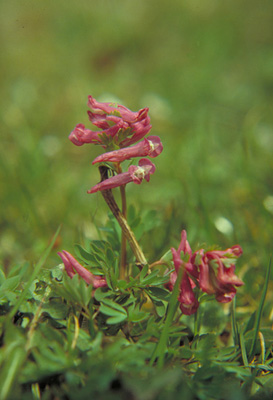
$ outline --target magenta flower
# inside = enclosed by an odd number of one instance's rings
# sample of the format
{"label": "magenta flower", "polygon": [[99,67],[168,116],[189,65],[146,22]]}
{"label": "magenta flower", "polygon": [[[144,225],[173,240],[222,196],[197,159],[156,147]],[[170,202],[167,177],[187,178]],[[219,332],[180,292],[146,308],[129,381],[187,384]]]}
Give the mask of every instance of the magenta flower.
{"label": "magenta flower", "polygon": [[150,119],[147,115],[148,109],[148,107],[146,112],[145,110],[146,116],[146,118],[140,121],[138,121],[130,125],[130,130],[128,134],[126,139],[120,141],[119,144],[122,147],[126,147],[131,145],[137,142],[143,138],[150,131],[152,127],[150,124]]}
{"label": "magenta flower", "polygon": [[102,133],[110,137],[114,137],[118,132],[121,128],[121,125],[119,124],[113,126],[108,128],[103,131],[92,131],[88,129],[87,130],[83,124],[78,124],[75,128],[70,134],[69,136],[69,140],[73,143],[78,146],[80,146],[86,143],[90,143],[97,144],[104,146],[104,142],[103,138]]}
{"label": "magenta flower", "polygon": [[89,94],[87,106],[92,110],[88,112],[91,122],[105,130],[105,127],[97,125],[100,119],[99,116],[103,117],[107,120],[116,120],[112,117],[117,117],[122,119],[128,123],[133,123],[141,121],[147,117],[148,108],[141,109],[137,112],[133,112],[127,108],[121,105],[117,104],[116,107],[114,103],[108,102],[98,102]]}
{"label": "magenta flower", "polygon": [[170,276],[170,281],[165,285],[169,290],[173,290],[173,287],[176,281],[179,269],[182,268],[184,269],[182,280],[180,285],[178,301],[180,302],[180,308],[183,313],[187,315],[190,315],[196,312],[199,306],[199,303],[194,294],[193,289],[195,285],[194,281],[189,277],[191,276],[197,278],[198,276],[198,272],[196,266],[192,262],[192,251],[189,244],[187,240],[187,235],[184,229],[181,234],[181,241],[178,250],[171,248],[175,270]]}
{"label": "magenta flower", "polygon": [[193,253],[187,240],[186,231],[182,230],[181,241],[177,251],[172,247],[173,260],[175,271],[171,273],[170,280],[165,286],[167,289],[172,290],[176,281],[179,269],[180,267],[184,270],[181,284],[179,297],[180,307],[183,313],[187,315],[195,313],[198,307],[198,301],[194,296],[193,288],[196,287],[209,294],[213,294],[218,302],[226,303],[232,300],[236,293],[236,287],[243,285],[243,283],[235,274],[235,261],[242,253],[242,248],[238,245],[233,246],[225,250],[216,250],[205,252],[203,248]]}
{"label": "magenta flower", "polygon": [[198,253],[201,254],[201,259],[198,266],[200,271],[199,283],[200,287],[204,292],[215,295],[217,301],[224,303],[231,301],[234,297],[236,293],[235,286],[238,287],[244,284],[235,274],[235,268],[234,259],[238,258],[242,253],[241,246],[237,245],[223,251],[213,250],[215,251],[202,252],[204,251]]}
{"label": "magenta flower", "polygon": [[199,303],[194,294],[190,278],[188,276],[187,272],[185,271],[183,275],[180,287],[180,293],[178,299],[180,303],[180,308],[182,312],[186,315],[190,315],[195,313],[199,307]]}
{"label": "magenta flower", "polygon": [[58,254],[61,258],[64,264],[67,273],[70,278],[74,278],[73,277],[76,273],[83,278],[86,282],[87,283],[92,285],[94,289],[101,287],[106,287],[107,285],[106,280],[101,276],[94,275],[88,270],[84,267],[68,252],[64,250],[63,251],[58,253]]}
{"label": "magenta flower", "polygon": [[136,157],[144,157],[148,156],[154,158],[158,156],[163,150],[163,146],[158,136],[149,136],[137,144],[133,145],[134,146],[124,148],[117,150],[105,153],[99,156],[94,160],[92,164],[100,162],[121,162],[128,159]]}
{"label": "magenta flower", "polygon": [[178,268],[183,265],[188,273],[194,278],[198,278],[199,274],[197,268],[194,264],[193,261],[193,257],[191,248],[187,240],[187,234],[185,230],[184,229],[181,233],[181,241],[177,251],[173,247],[171,250],[173,255],[173,259],[176,271],[178,271]]}
{"label": "magenta flower", "polygon": [[98,191],[106,190],[121,186],[131,182],[138,184],[140,184],[144,178],[148,182],[150,179],[150,175],[155,172],[155,165],[148,159],[143,158],[139,161],[138,166],[132,165],[129,168],[127,172],[121,173],[105,180],[99,183],[90,189],[87,193],[94,193]]}
{"label": "magenta flower", "polygon": [[101,103],[95,100],[92,96],[88,96],[88,105],[91,109],[88,113],[90,121],[102,131],[93,131],[86,129],[83,124],[78,124],[68,137],[76,145],[80,146],[86,143],[92,143],[101,145],[105,147],[112,143],[121,147],[125,147],[137,142],[145,136],[151,129],[150,120],[148,113],[148,108],[141,109],[137,112],[133,112],[120,104],[116,106],[112,103]]}

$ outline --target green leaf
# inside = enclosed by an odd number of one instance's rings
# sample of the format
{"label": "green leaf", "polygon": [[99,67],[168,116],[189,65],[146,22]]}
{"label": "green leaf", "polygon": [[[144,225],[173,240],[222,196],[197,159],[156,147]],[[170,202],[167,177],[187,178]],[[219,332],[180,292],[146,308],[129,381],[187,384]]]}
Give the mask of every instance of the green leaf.
{"label": "green leaf", "polygon": [[1,286],[6,279],[6,277],[4,271],[3,272],[2,267],[0,267],[0,282]]}
{"label": "green leaf", "polygon": [[34,269],[26,285],[17,302],[11,311],[8,318],[12,319],[18,310],[20,306],[24,300],[33,281],[36,277],[46,261],[59,234],[61,227],[59,227],[56,232],[51,242],[40,259],[39,261],[34,268]]}
{"label": "green leaf", "polygon": [[163,317],[165,315],[167,307],[167,303],[166,302],[158,301],[153,301],[153,303],[155,306],[156,311],[159,317]]}
{"label": "green leaf", "polygon": [[11,399],[14,397],[12,395],[14,392],[18,382],[18,376],[20,373],[27,357],[27,353],[25,348],[26,340],[22,333],[22,330],[17,327],[12,323],[6,319],[4,341],[1,346],[0,353],[0,399],[4,400],[8,398]]}
{"label": "green leaf", "polygon": [[97,266],[100,265],[95,256],[84,249],[83,248],[83,247],[78,244],[75,244],[74,246],[76,255],[81,259],[84,261],[90,262]]}
{"label": "green leaf", "polygon": [[142,282],[146,275],[147,275],[149,266],[148,265],[148,264],[144,266],[141,271],[139,275],[139,279],[141,283]]}
{"label": "green leaf", "polygon": [[157,356],[158,358],[158,368],[162,368],[164,363],[164,359],[168,338],[169,329],[173,320],[176,311],[178,306],[178,301],[177,301],[179,289],[182,278],[182,269],[180,269],[178,273],[178,277],[177,278],[169,301],[169,305],[167,314],[163,329],[161,333],[159,341],[152,355],[150,360],[149,365],[152,366]]}
{"label": "green leaf", "polygon": [[105,288],[99,288],[97,289],[96,290],[94,296],[95,299],[99,302],[103,301],[106,298],[112,296],[112,292],[109,290]]}
{"label": "green leaf", "polygon": [[[266,348],[270,349],[273,345],[273,332],[271,328],[261,328],[259,331],[262,333],[265,343]],[[250,331],[244,334],[244,336],[247,350],[250,354],[250,350],[255,336],[255,331],[254,329]],[[254,348],[254,354],[260,354],[261,350],[261,345],[260,340],[256,340],[256,344]]]}
{"label": "green leaf", "polygon": [[65,319],[68,313],[69,309],[68,305],[64,303],[59,302],[54,300],[52,300],[42,305],[42,312],[47,313],[52,318],[57,320],[61,320]]}
{"label": "green leaf", "polygon": [[242,357],[245,368],[246,367],[249,365],[247,355],[245,343],[244,337],[243,333],[240,333],[239,335],[240,341],[240,345]]}
{"label": "green leaf", "polygon": [[149,316],[146,312],[142,311],[140,311],[137,309],[132,308],[132,310],[127,310],[129,311],[128,320],[128,321],[133,322],[135,323],[140,322],[149,317]]}
{"label": "green leaf", "polygon": [[153,271],[149,274],[150,275],[145,276],[141,283],[144,285],[149,286],[147,285],[154,284],[158,277],[158,272],[159,271],[155,270]]}
{"label": "green leaf", "polygon": [[255,348],[259,330],[260,326],[260,323],[262,315],[264,305],[267,292],[270,275],[271,269],[271,265],[272,257],[271,257],[267,268],[265,281],[261,298],[260,302],[255,321],[254,330],[254,334],[252,343],[249,355],[249,358],[250,362],[253,358],[255,353]]}
{"label": "green leaf", "polygon": [[125,319],[126,321],[127,315],[120,314],[109,318],[106,320],[107,324],[112,325],[120,323],[124,321]]}
{"label": "green leaf", "polygon": [[244,330],[244,334],[245,333],[252,330],[254,327],[255,322],[256,318],[257,310],[255,310],[251,315],[248,321]]}
{"label": "green leaf", "polygon": [[101,304],[100,308],[100,312],[108,316],[118,316],[122,314],[123,315],[125,315],[126,312],[120,312],[120,311],[106,305],[102,304]]}
{"label": "green leaf", "polygon": [[100,309],[100,311],[106,315],[113,316],[115,316],[119,314],[122,314],[127,316],[127,313],[125,309],[120,305],[109,299],[104,299],[101,304]]}
{"label": "green leaf", "polygon": [[108,247],[106,250],[106,255],[105,259],[108,267],[114,270],[114,268],[116,264],[118,258],[114,253],[112,249]]}
{"label": "green leaf", "polygon": [[1,379],[0,398],[1,400],[5,400],[13,389],[14,382],[16,379],[23,363],[24,363],[26,357],[26,353],[23,347],[17,347],[13,346],[13,351],[10,355],[1,373],[0,378]]}
{"label": "green leaf", "polygon": [[19,285],[21,278],[20,276],[13,276],[15,277],[7,278],[4,282],[0,287],[0,298],[4,295],[6,291],[14,291],[17,287]]}
{"label": "green leaf", "polygon": [[152,297],[156,299],[168,301],[168,300],[170,296],[170,292],[164,289],[157,287],[150,287],[145,291]]}
{"label": "green leaf", "polygon": [[104,252],[105,248],[109,246],[109,244],[104,240],[92,240],[90,243],[91,248],[97,253],[101,253]]}

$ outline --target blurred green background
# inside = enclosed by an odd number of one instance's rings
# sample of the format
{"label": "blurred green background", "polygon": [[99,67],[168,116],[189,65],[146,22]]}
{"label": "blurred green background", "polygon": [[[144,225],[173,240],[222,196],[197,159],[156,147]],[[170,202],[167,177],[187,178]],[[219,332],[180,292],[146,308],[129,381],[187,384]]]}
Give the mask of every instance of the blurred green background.
{"label": "blurred green background", "polygon": [[[269,0],[168,0],[82,0],[72,1],[2,0],[0,8],[1,50],[1,124],[0,171],[1,187],[0,244],[1,258],[6,266],[25,260],[36,261],[59,225],[63,225],[58,247],[73,251],[73,244],[86,236],[91,238],[97,236],[95,224],[103,224],[107,216],[107,209],[100,194],[89,195],[85,192],[99,180],[99,173],[91,162],[101,149],[91,145],[76,147],[67,138],[76,123],[82,123],[91,129],[86,112],[87,95],[91,94],[100,101],[115,100],[135,111],[148,105],[153,127],[152,134],[161,136],[165,151],[155,161],[157,169],[149,184],[127,186],[128,202],[133,202],[141,212],[151,208],[157,209],[160,226],[145,237],[142,244],[153,261],[179,242],[181,228],[186,228],[192,248],[198,243],[218,244],[225,248],[239,242],[245,251],[239,269],[255,295],[264,279],[264,270],[272,251],[273,211],[273,2]],[[54,252],[51,262],[60,262]]]}

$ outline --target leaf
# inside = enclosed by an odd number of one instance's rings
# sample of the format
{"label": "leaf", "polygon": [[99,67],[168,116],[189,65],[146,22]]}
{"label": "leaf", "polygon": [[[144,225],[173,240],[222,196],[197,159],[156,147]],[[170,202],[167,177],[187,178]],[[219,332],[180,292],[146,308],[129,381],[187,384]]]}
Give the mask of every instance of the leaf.
{"label": "leaf", "polygon": [[244,330],[244,334],[245,333],[253,329],[254,327],[255,322],[256,318],[257,310],[255,310],[251,315],[248,321]]}
{"label": "leaf", "polygon": [[159,259],[166,262],[171,262],[173,259],[172,253],[170,249]]}
{"label": "leaf", "polygon": [[[265,342],[266,348],[271,348],[273,345],[273,332],[271,328],[261,328],[260,330],[263,336]],[[247,351],[250,352],[251,346],[253,342],[253,340],[255,336],[255,331],[254,329],[250,331],[249,331],[245,334],[244,335],[246,347]],[[260,340],[257,340],[254,349],[254,354],[260,354],[261,350],[261,347]]]}
{"label": "leaf", "polygon": [[104,252],[105,248],[109,246],[109,244],[104,240],[92,240],[90,243],[91,248],[97,253],[99,253]]}
{"label": "leaf", "polygon": [[1,373],[0,377],[1,381],[0,396],[1,400],[5,400],[13,389],[14,382],[16,379],[23,363],[25,362],[26,353],[23,347],[13,347],[13,351],[7,361]]}
{"label": "leaf", "polygon": [[241,333],[239,334],[240,344],[241,352],[244,365],[246,368],[249,365],[247,355],[245,343],[244,337],[243,333]]}
{"label": "leaf", "polygon": [[84,249],[83,248],[83,247],[78,244],[75,244],[74,246],[76,255],[81,259],[84,261],[91,262],[95,265],[97,266],[100,265],[100,264],[94,255],[90,253]]}
{"label": "leaf", "polygon": [[101,304],[100,309],[101,312],[106,315],[112,316],[116,316],[120,314],[127,316],[127,313],[125,309],[120,305],[116,303],[109,299],[104,299]]}
{"label": "leaf", "polygon": [[126,321],[127,315],[124,315],[120,314],[115,316],[114,316],[107,319],[107,324],[111,325],[120,323],[124,321],[125,319]]}
{"label": "leaf", "polygon": [[168,300],[170,296],[170,292],[164,289],[157,287],[150,287],[145,291],[149,294],[148,295],[156,299],[158,299],[168,301]]}
{"label": "leaf", "polygon": [[140,311],[137,309],[131,309],[133,310],[129,310],[129,312],[128,321],[136,323],[142,321],[150,316],[145,312],[144,311]]}
{"label": "leaf", "polygon": [[63,281],[60,283],[53,281],[52,283],[53,289],[54,287],[55,294],[62,297],[71,303],[77,304],[83,307],[87,306],[91,299],[92,285],[87,285],[85,281],[76,274],[72,279],[64,274]]}
{"label": "leaf", "polygon": [[127,282],[124,280],[118,280],[117,282],[117,286],[121,291],[125,290],[127,286]]}
{"label": "leaf", "polygon": [[142,282],[146,275],[147,275],[149,266],[148,265],[148,264],[144,266],[141,271],[139,277],[140,282]]}
{"label": "leaf", "polygon": [[164,361],[165,352],[167,345],[169,329],[173,320],[176,311],[178,306],[178,302],[177,299],[180,285],[182,278],[182,269],[179,269],[178,276],[174,286],[173,291],[170,297],[168,311],[162,332],[161,333],[159,341],[152,355],[149,364],[151,367],[158,356],[158,367],[161,368],[163,367]]}
{"label": "leaf", "polygon": [[158,272],[159,271],[156,270],[152,271],[149,275],[145,276],[141,283],[147,286],[155,282],[158,276]]}
{"label": "leaf", "polygon": [[6,279],[6,277],[4,271],[3,272],[2,267],[0,267],[0,282],[1,286]]}
{"label": "leaf", "polygon": [[4,342],[1,346],[0,359],[0,399],[4,400],[8,398],[13,398],[10,392],[14,393],[14,390],[18,381],[18,376],[27,357],[27,353],[25,347],[26,339],[22,334],[22,330],[18,328],[7,319],[6,320]]}
{"label": "leaf", "polygon": [[165,315],[167,307],[167,303],[160,301],[153,301],[153,303],[155,306],[156,311],[159,317],[163,317]]}
{"label": "leaf", "polygon": [[43,254],[39,261],[35,266],[33,271],[26,285],[17,302],[14,306],[9,315],[9,318],[12,319],[18,310],[20,306],[24,300],[31,285],[33,281],[36,277],[46,261],[59,234],[61,227],[59,227],[56,232],[51,242]]}
{"label": "leaf", "polygon": [[13,291],[16,289],[20,282],[21,278],[20,276],[13,276],[15,277],[7,278],[1,286],[0,289],[0,298],[5,295],[5,292],[8,291]]}
{"label": "leaf", "polygon": [[271,264],[272,258],[270,258],[270,261],[267,268],[265,281],[261,298],[260,302],[255,321],[254,330],[254,334],[249,355],[249,358],[250,362],[253,358],[255,353],[255,348],[259,330],[260,326],[260,323],[264,305],[267,292],[270,275],[271,269]]}
{"label": "leaf", "polygon": [[99,302],[103,301],[106,298],[112,296],[112,292],[105,288],[100,288],[96,289],[94,296],[95,299]]}
{"label": "leaf", "polygon": [[49,314],[52,319],[58,320],[62,320],[65,319],[68,313],[69,309],[69,308],[67,305],[67,304],[52,300],[48,302],[44,304],[43,303],[42,312]]}
{"label": "leaf", "polygon": [[106,250],[106,257],[105,259],[108,267],[114,270],[115,268],[116,263],[118,258],[117,255],[115,255],[113,251],[109,246]]}

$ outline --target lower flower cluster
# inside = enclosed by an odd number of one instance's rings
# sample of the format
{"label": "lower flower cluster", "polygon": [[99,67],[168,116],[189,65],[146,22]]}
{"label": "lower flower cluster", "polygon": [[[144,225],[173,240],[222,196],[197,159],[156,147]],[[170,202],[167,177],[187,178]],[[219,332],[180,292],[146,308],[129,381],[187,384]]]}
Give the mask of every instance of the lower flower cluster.
{"label": "lower flower cluster", "polygon": [[[170,281],[164,285],[168,290],[172,291],[178,276],[179,269],[182,269],[182,279],[180,284],[178,300],[180,304],[180,308],[183,313],[187,315],[195,314],[199,306],[199,302],[196,293],[206,293],[210,295],[214,295],[217,301],[223,303],[230,302],[234,297],[236,293],[236,287],[242,286],[243,282],[235,275],[235,265],[236,259],[243,253],[239,244],[225,250],[216,250],[206,251],[202,249],[192,252],[191,248],[187,240],[187,235],[184,229],[181,235],[181,241],[178,249],[171,248],[173,258],[174,270],[170,275]],[[58,253],[64,264],[66,272],[71,279],[76,273],[95,289],[99,287],[108,287],[104,277],[92,274],[89,270],[84,267],[68,252],[64,250]]]}
{"label": "lower flower cluster", "polygon": [[236,294],[236,287],[242,286],[243,282],[235,275],[235,260],[243,253],[241,248],[238,244],[222,251],[218,250],[206,251],[203,249],[198,250],[193,253],[187,239],[187,235],[184,229],[181,235],[181,241],[177,250],[172,248],[173,261],[175,270],[170,275],[170,281],[165,285],[167,289],[172,291],[178,275],[178,271],[182,268],[183,272],[179,290],[179,296],[180,308],[183,313],[187,315],[195,314],[199,306],[199,302],[194,292],[195,288],[207,294],[214,295],[217,301],[223,303],[230,302]]}

